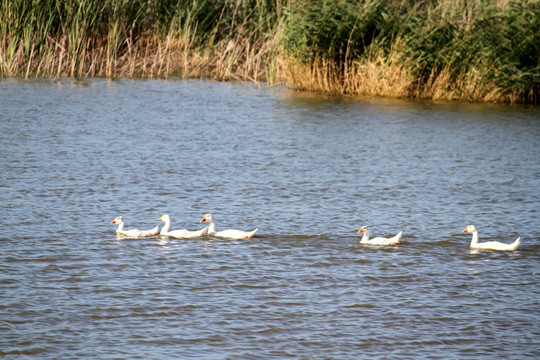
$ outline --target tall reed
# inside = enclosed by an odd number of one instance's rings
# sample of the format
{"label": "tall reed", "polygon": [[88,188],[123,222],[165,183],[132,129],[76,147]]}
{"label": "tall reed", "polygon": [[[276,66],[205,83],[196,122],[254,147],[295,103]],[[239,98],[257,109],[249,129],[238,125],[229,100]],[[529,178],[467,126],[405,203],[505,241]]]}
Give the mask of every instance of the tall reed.
{"label": "tall reed", "polygon": [[395,0],[158,0],[133,1],[129,0],[0,0],[0,76],[87,77],[198,77],[205,76],[223,80],[266,81],[272,84],[283,83],[294,88],[339,93],[479,101],[540,103],[540,3],[536,0],[433,0],[429,1]]}
{"label": "tall reed", "polygon": [[284,51],[294,60],[289,67],[289,85],[304,89],[313,89],[343,93],[375,94],[389,96],[476,101],[527,102],[536,103],[540,102],[540,3],[534,0],[528,1],[434,1],[418,2],[402,0],[372,1],[322,0],[318,2],[292,2],[283,39]]}

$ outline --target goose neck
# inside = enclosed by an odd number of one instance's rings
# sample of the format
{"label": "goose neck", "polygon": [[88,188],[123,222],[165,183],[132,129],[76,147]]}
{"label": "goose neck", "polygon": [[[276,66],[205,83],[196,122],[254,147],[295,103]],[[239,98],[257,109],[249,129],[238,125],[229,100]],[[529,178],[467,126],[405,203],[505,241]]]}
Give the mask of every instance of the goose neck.
{"label": "goose neck", "polygon": [[479,238],[478,237],[478,230],[477,232],[476,230],[472,232],[471,246],[477,245],[478,243]]}
{"label": "goose neck", "polygon": [[362,240],[361,238],[361,242],[366,243],[368,242],[370,234],[369,235],[369,230],[364,230]]}
{"label": "goose neck", "polygon": [[169,231],[171,225],[171,221],[170,218],[164,219],[165,223],[161,231],[162,235],[164,233],[170,232]]}
{"label": "goose neck", "polygon": [[208,234],[212,234],[215,233],[215,223],[213,220],[209,222],[208,230]]}
{"label": "goose neck", "polygon": [[122,232],[124,228],[124,223],[123,221],[119,221],[118,223],[117,221],[118,225],[116,232]]}

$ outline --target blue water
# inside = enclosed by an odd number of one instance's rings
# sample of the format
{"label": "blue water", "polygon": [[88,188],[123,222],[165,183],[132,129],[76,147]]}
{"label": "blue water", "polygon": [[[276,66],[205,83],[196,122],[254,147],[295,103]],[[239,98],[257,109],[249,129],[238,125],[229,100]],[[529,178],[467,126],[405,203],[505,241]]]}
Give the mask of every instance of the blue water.
{"label": "blue water", "polygon": [[[417,102],[371,98],[332,97],[253,85],[199,81],[97,81],[2,80],[0,84],[0,287],[0,353],[4,358],[359,359],[536,359],[540,357],[540,146],[540,107]],[[163,223],[157,220],[165,212],[172,217],[172,228],[200,229],[203,215],[213,213],[218,229],[260,230],[256,239],[239,241],[205,237],[191,241],[160,238],[120,239],[116,237],[112,218],[122,215],[128,228],[148,229]],[[479,229],[480,239],[510,242],[520,235],[523,242],[518,252],[472,252],[468,247],[471,236],[460,231],[471,223]],[[391,236],[403,229],[403,245],[383,248],[359,245],[358,228],[369,225],[373,236]]]}

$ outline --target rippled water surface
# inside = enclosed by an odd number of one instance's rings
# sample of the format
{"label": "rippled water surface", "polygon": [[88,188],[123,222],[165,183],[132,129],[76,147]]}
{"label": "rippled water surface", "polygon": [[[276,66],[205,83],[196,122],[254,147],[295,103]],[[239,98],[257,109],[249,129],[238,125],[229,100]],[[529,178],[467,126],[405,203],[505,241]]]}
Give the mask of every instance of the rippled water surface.
{"label": "rippled water surface", "polygon": [[[299,359],[539,359],[540,347],[540,108],[412,102],[394,100],[334,98],[250,85],[195,81],[6,81],[0,82],[0,286],[0,354],[6,358]],[[157,220],[165,212],[171,216],[174,228],[200,229],[202,215],[212,212],[219,228],[259,229],[256,239],[237,241],[205,237],[189,241],[160,238],[118,240],[111,219],[122,214],[128,227],[147,229],[163,223]],[[467,224],[476,224],[482,239],[510,242],[520,235],[523,243],[518,252],[470,252],[470,235],[460,233]],[[388,236],[403,230],[403,245],[383,248],[359,245],[358,228],[368,224],[374,236]]]}

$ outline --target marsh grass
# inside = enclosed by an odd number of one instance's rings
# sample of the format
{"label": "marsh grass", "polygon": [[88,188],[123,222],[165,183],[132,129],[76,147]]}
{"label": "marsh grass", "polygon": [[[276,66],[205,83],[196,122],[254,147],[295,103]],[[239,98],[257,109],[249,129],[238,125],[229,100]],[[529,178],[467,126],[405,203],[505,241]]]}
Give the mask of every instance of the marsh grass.
{"label": "marsh grass", "polygon": [[203,75],[225,80],[234,79],[262,81],[266,74],[266,57],[274,40],[267,34],[268,18],[262,12],[266,10],[265,1],[211,1],[145,2],[80,0],[71,2],[53,1],[1,0],[0,13],[5,20],[0,24],[0,73],[3,77],[18,76],[89,77],[93,76],[116,77],[166,77],[170,75],[194,77]]}
{"label": "marsh grass", "polygon": [[[287,85],[297,88],[329,92],[450,100],[497,102],[521,102],[538,103],[540,99],[540,1],[450,1],[363,1],[359,2],[322,0],[316,4],[312,2],[296,2],[289,20],[295,23],[286,28],[283,40],[290,61],[287,65]],[[321,7],[325,11],[317,11],[317,6]]]}
{"label": "marsh grass", "polygon": [[57,0],[0,0],[0,76],[5,77],[139,77],[143,78],[196,77],[286,84],[292,88],[333,93],[473,101],[538,103],[540,99],[540,3],[536,0],[460,1],[354,0],[151,0],[139,1],[117,0],[76,0],[68,2]]}

